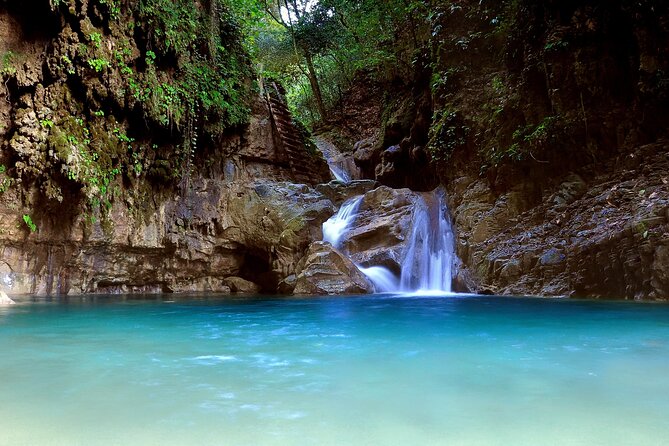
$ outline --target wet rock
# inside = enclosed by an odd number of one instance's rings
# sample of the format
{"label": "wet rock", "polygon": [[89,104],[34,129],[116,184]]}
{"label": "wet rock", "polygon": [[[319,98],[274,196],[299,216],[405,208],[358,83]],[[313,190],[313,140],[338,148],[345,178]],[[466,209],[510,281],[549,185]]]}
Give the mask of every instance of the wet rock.
{"label": "wet rock", "polygon": [[16,303],[11,299],[10,299],[4,291],[0,291],[0,306],[14,305]]}
{"label": "wet rock", "polygon": [[545,266],[550,265],[554,265],[558,264],[562,262],[566,259],[566,256],[556,248],[551,248],[546,251],[540,256],[539,260],[541,265]]}
{"label": "wet rock", "polygon": [[380,183],[394,187],[399,187],[404,186],[406,174],[406,168],[409,163],[408,148],[402,145],[395,145],[388,148],[382,152],[380,162],[376,165],[375,172],[375,177]]}
{"label": "wet rock", "polygon": [[669,235],[664,239],[664,244],[656,247],[654,253],[652,267],[652,284],[654,291],[654,297],[668,299],[669,293]]}
{"label": "wet rock", "polygon": [[280,281],[277,288],[277,292],[280,294],[292,294],[295,288],[297,279],[296,274],[292,274]]}
{"label": "wet rock", "polygon": [[336,181],[332,181],[328,183],[317,185],[315,189],[332,201],[335,205],[339,206],[344,202],[356,196],[362,195],[378,187],[379,183],[374,180],[355,180],[347,184]]}
{"label": "wet rock", "polygon": [[360,294],[372,292],[374,288],[369,281],[348,258],[326,242],[315,242],[309,248],[304,258],[300,263],[293,293],[297,295],[304,294]]}
{"label": "wet rock", "polygon": [[454,292],[465,293],[470,293],[475,291],[479,289],[474,278],[469,270],[461,268],[459,268],[456,273],[455,277],[453,278],[452,289]]}
{"label": "wet rock", "polygon": [[369,137],[355,143],[353,158],[355,163],[361,170],[362,175],[367,178],[373,178],[376,164],[380,158],[381,152],[381,147],[379,146],[377,137]]}
{"label": "wet rock", "polygon": [[252,282],[239,277],[229,277],[223,280],[223,284],[229,288],[231,292],[235,293],[244,294],[256,294],[260,292],[261,288],[260,286]]}
{"label": "wet rock", "polygon": [[364,266],[384,266],[395,272],[399,272],[402,255],[405,250],[412,219],[413,211],[418,199],[418,195],[408,189],[394,189],[382,186],[365,194],[358,211],[355,224],[345,236],[342,242],[342,249],[349,254],[355,262]]}

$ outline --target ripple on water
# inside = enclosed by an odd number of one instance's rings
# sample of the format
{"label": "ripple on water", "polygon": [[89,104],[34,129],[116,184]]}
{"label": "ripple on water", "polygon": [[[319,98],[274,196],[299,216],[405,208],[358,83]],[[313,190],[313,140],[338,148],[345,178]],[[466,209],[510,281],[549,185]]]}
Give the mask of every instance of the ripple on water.
{"label": "ripple on water", "polygon": [[236,356],[228,355],[203,355],[194,357],[185,358],[186,361],[192,362],[203,365],[214,365],[223,363],[227,362],[238,361],[238,359]]}
{"label": "ripple on water", "polygon": [[669,410],[669,307],[495,298],[457,299],[323,299],[253,303],[180,304],[161,314],[152,303],[23,306],[0,317],[0,367],[0,445],[33,444],[48,446],[78,444],[143,446],[147,444],[306,445],[421,444],[506,445],[567,444],[577,446],[601,444],[647,446],[665,444],[669,434],[666,416]]}

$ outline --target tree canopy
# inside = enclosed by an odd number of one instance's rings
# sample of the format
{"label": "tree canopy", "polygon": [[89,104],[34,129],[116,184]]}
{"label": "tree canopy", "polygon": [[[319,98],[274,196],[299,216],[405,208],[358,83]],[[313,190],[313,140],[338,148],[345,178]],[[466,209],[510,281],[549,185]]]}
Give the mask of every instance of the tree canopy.
{"label": "tree canopy", "polygon": [[423,47],[427,38],[427,3],[419,0],[400,0],[391,2],[376,0],[240,0],[237,6],[245,32],[248,49],[262,76],[279,79],[287,89],[287,96],[294,113],[306,123],[328,120],[328,110],[339,100],[357,71],[364,70],[381,77],[409,75],[418,50]]}

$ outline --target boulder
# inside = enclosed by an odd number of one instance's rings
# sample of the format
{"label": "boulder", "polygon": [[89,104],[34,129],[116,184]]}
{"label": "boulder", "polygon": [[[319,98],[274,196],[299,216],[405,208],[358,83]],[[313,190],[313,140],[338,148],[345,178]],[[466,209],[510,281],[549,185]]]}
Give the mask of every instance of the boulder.
{"label": "boulder", "polygon": [[328,183],[320,184],[315,187],[316,191],[322,194],[338,206],[339,206],[346,201],[356,196],[362,195],[378,187],[380,185],[374,180],[355,180],[347,184],[336,181],[332,181]]}
{"label": "boulder", "polygon": [[370,178],[374,176],[375,167],[378,162],[382,151],[377,137],[369,137],[355,143],[353,158],[355,163],[360,169],[363,177]]}
{"label": "boulder", "polygon": [[[253,271],[257,273],[272,272],[278,279],[276,285],[280,279],[296,273],[295,266],[313,240],[322,240],[322,224],[335,213],[335,208],[331,201],[322,194],[307,186],[290,183],[265,182],[254,184],[228,196],[227,202],[223,205],[220,214],[225,217],[220,222],[227,240],[238,246],[244,246],[248,254],[246,263],[253,259]],[[266,265],[265,271],[258,270],[257,265]]]}
{"label": "boulder", "polygon": [[382,186],[365,194],[365,196],[359,208],[355,223],[342,240],[342,250],[348,253],[354,262],[363,266],[384,266],[395,272],[399,272],[402,255],[405,249],[411,226],[413,210],[420,195],[407,189],[394,189]]}
{"label": "boulder", "polygon": [[15,302],[7,296],[7,295],[4,291],[0,291],[0,306],[13,305],[15,304]]}
{"label": "boulder", "polygon": [[291,274],[279,282],[277,289],[278,294],[292,294],[295,288],[297,278],[295,274]]}
{"label": "boulder", "polygon": [[328,295],[339,294],[360,294],[372,292],[374,288],[371,283],[349,259],[327,242],[316,242],[311,244],[305,256],[299,263],[294,290],[294,294],[324,294]]}
{"label": "boulder", "polygon": [[230,291],[234,293],[247,294],[256,294],[260,292],[261,288],[260,286],[252,282],[242,278],[238,277],[229,277],[223,280],[223,284],[230,289]]}

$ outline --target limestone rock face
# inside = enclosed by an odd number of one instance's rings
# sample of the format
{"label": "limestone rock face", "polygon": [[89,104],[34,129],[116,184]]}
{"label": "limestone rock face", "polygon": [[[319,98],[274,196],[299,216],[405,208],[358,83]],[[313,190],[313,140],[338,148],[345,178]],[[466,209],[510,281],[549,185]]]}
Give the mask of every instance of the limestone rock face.
{"label": "limestone rock face", "polygon": [[384,266],[398,274],[400,270],[400,265],[411,225],[413,211],[419,196],[408,189],[394,189],[382,186],[365,194],[364,198],[359,208],[355,224],[347,234],[343,242],[342,249],[349,254],[354,261],[363,266]]}
{"label": "limestone rock face", "polygon": [[603,173],[589,178],[587,182],[580,175],[569,173],[538,200],[531,187],[519,179],[512,189],[496,195],[481,178],[463,177],[449,185],[449,196],[458,234],[457,249],[470,277],[475,279],[471,288],[484,292],[503,294],[561,295],[637,299],[669,299],[669,178],[669,160],[666,156],[669,147],[665,141],[636,149],[635,156],[612,160],[602,168]]}
{"label": "limestone rock face", "polygon": [[299,263],[294,290],[295,295],[306,294],[359,294],[373,292],[373,286],[351,261],[327,242],[314,242],[309,248],[305,256]]}
{"label": "limestone rock face", "polygon": [[227,277],[223,282],[233,293],[250,294],[256,294],[262,290],[260,286],[252,282],[239,277]]}
{"label": "limestone rock face", "polygon": [[5,292],[1,291],[0,292],[0,306],[14,305],[16,303],[11,299],[9,298]]}
{"label": "limestone rock face", "polygon": [[3,236],[0,240],[0,283],[3,289],[14,294],[60,295],[86,293],[152,293],[202,291],[223,293],[234,292],[255,293],[259,291],[274,292],[280,280],[296,272],[295,266],[311,242],[322,238],[321,226],[334,212],[334,205],[321,194],[306,186],[283,182],[229,183],[222,179],[200,179],[192,179],[189,190],[182,194],[158,194],[150,199],[129,192],[125,200],[113,203],[110,217],[89,222],[82,216],[57,219],[49,215],[31,212],[38,229],[32,233],[21,218],[30,211],[21,207],[19,197],[8,192],[0,204],[4,217],[0,224]]}

